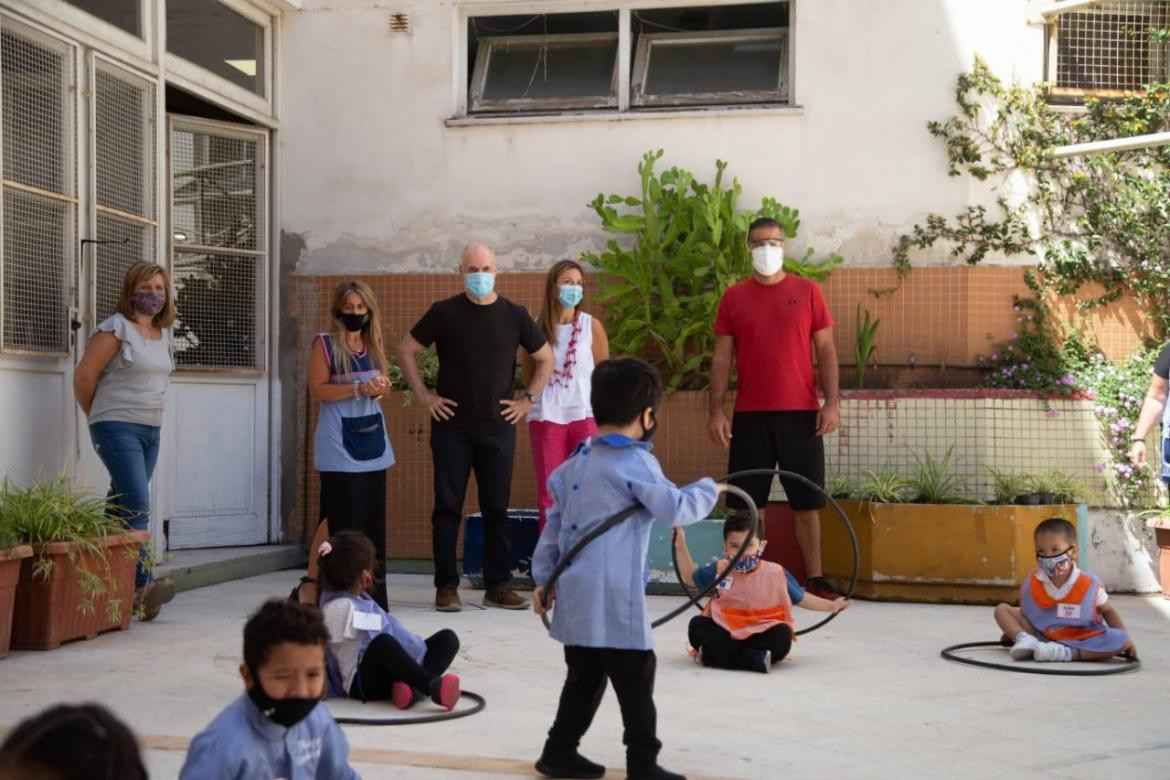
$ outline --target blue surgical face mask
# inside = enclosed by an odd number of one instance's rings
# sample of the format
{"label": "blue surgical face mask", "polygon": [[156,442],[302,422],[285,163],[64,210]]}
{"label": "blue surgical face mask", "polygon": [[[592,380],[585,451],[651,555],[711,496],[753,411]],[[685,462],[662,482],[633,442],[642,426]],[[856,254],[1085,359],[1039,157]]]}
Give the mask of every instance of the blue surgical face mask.
{"label": "blue surgical face mask", "polygon": [[1050,578],[1058,576],[1058,569],[1066,562],[1072,563],[1072,558],[1067,554],[1071,547],[1059,554],[1054,556],[1046,556],[1036,555],[1037,561],[1040,566]]}
{"label": "blue surgical face mask", "polygon": [[494,285],[495,274],[490,272],[475,272],[465,274],[465,286],[468,293],[472,296],[478,298],[483,298],[489,295],[493,291]]}
{"label": "blue surgical face mask", "polygon": [[581,285],[567,284],[559,286],[558,299],[561,304],[567,308],[574,308],[583,300],[583,289]]}

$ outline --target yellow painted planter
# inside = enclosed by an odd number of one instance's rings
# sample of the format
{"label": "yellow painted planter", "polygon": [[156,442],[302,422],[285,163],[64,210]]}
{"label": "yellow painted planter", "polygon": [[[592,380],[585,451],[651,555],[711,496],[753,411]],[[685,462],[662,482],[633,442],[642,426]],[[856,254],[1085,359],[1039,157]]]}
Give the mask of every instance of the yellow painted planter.
{"label": "yellow painted planter", "polygon": [[[855,596],[868,599],[898,601],[979,604],[1017,601],[1020,583],[1036,566],[1032,531],[1043,519],[1056,516],[1070,520],[1082,534],[1085,511],[1081,505],[980,505],[892,504],[839,500],[858,536],[860,571]],[[848,579],[852,558],[847,534],[831,506],[822,510],[823,565],[828,574]],[[1082,565],[1086,546],[1081,543]]]}

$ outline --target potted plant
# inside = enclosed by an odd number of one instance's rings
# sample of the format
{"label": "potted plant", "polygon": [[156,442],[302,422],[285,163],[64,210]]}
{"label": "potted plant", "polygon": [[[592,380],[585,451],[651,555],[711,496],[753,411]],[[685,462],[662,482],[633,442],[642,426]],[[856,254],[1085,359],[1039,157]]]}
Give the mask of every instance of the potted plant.
{"label": "potted plant", "polygon": [[[1012,599],[1031,567],[1035,556],[1031,532],[1040,521],[1055,514],[1078,524],[1084,520],[1083,508],[1069,503],[1053,506],[1020,506],[1012,503],[1019,490],[1033,491],[1033,478],[989,469],[995,483],[996,505],[983,504],[972,495],[953,467],[954,450],[950,449],[941,457],[930,453],[914,453],[917,468],[911,477],[889,469],[864,471],[854,500],[839,498],[838,502],[854,529],[858,553],[858,580],[855,594],[860,598],[912,601],[987,604]],[[854,547],[832,507],[822,510],[823,561],[826,573],[839,581],[852,573]],[[1061,497],[1074,497],[1078,489],[1070,481],[1047,474],[1044,488],[1061,491]]]}
{"label": "potted plant", "polygon": [[1038,479],[1041,486],[1041,494],[1050,498],[1049,504],[1066,504],[1077,503],[1080,499],[1084,492],[1084,484],[1077,476],[1063,471],[1054,469],[1047,472]]}
{"label": "potted plant", "polygon": [[32,556],[23,560],[16,592],[11,646],[21,649],[52,649],[69,640],[94,636],[106,630],[129,628],[135,573],[140,547],[149,540],[146,532],[127,530],[120,520],[107,514],[107,498],[75,492],[64,475],[21,488],[6,480],[0,490],[0,507],[22,543],[32,547]]}
{"label": "potted plant", "polygon": [[4,505],[0,502],[0,658],[7,654],[10,645],[12,622],[15,600],[15,593],[20,574],[22,559],[32,556],[32,547],[20,544],[20,539]]}
{"label": "potted plant", "polygon": [[1158,548],[1158,576],[1164,598],[1170,599],[1170,508],[1160,508],[1139,513],[1137,517],[1146,519],[1148,527],[1153,531],[1156,544]]}

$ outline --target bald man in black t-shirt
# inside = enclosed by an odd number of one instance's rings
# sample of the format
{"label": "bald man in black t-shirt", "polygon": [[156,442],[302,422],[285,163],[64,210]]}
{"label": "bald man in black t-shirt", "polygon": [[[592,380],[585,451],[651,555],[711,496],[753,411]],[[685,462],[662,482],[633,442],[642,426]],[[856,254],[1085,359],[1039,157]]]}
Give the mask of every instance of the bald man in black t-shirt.
{"label": "bald man in black t-shirt", "polygon": [[[484,526],[484,605],[525,610],[529,602],[507,587],[512,575],[509,567],[510,529],[507,518],[516,436],[515,426],[525,416],[551,376],[555,358],[540,329],[524,307],[499,296],[494,290],[496,263],[491,247],[473,243],[464,250],[460,265],[465,287],[464,293],[434,303],[398,346],[398,360],[417,402],[427,407],[432,419],[430,442],[433,460],[435,505],[431,516],[437,611],[458,611],[463,607],[458,592],[459,576],[456,566],[456,542],[468,480],[474,468]],[[439,362],[437,388],[433,392],[423,385],[416,364],[417,353],[434,343]],[[522,347],[533,356],[536,368],[531,384],[520,394],[513,391],[517,350]]]}

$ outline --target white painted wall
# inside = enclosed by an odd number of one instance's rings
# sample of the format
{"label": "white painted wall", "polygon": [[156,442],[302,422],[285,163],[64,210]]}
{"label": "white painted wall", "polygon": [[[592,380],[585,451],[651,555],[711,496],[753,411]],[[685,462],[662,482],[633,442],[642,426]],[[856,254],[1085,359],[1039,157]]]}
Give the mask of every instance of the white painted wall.
{"label": "white painted wall", "polygon": [[[550,0],[537,6],[528,0],[401,0],[388,6],[378,0],[305,0],[304,10],[282,19],[284,99],[280,140],[285,161],[282,228],[305,238],[306,248],[296,263],[296,273],[407,272],[450,269],[462,244],[472,239],[495,243],[503,267],[544,269],[550,260],[602,244],[604,237],[586,203],[599,192],[633,192],[637,184],[635,166],[646,149],[665,148],[665,162],[711,178],[716,157],[725,159],[744,185],[744,206],[755,206],[765,194],[801,209],[803,224],[797,245],[842,253],[851,265],[886,265],[894,239],[930,211],[952,214],[987,194],[947,175],[941,145],[927,133],[925,123],[954,113],[954,80],[978,51],[1001,75],[1032,81],[1042,77],[1043,29],[1027,24],[1027,0],[796,0],[794,7],[794,93],[798,111],[768,113],[719,111],[681,116],[628,116],[619,121],[591,119],[449,126],[457,107],[460,10],[592,10],[615,7],[616,0]],[[411,10],[413,35],[391,36],[386,23],[390,10]],[[638,7],[681,5],[680,0],[645,0]]]}

